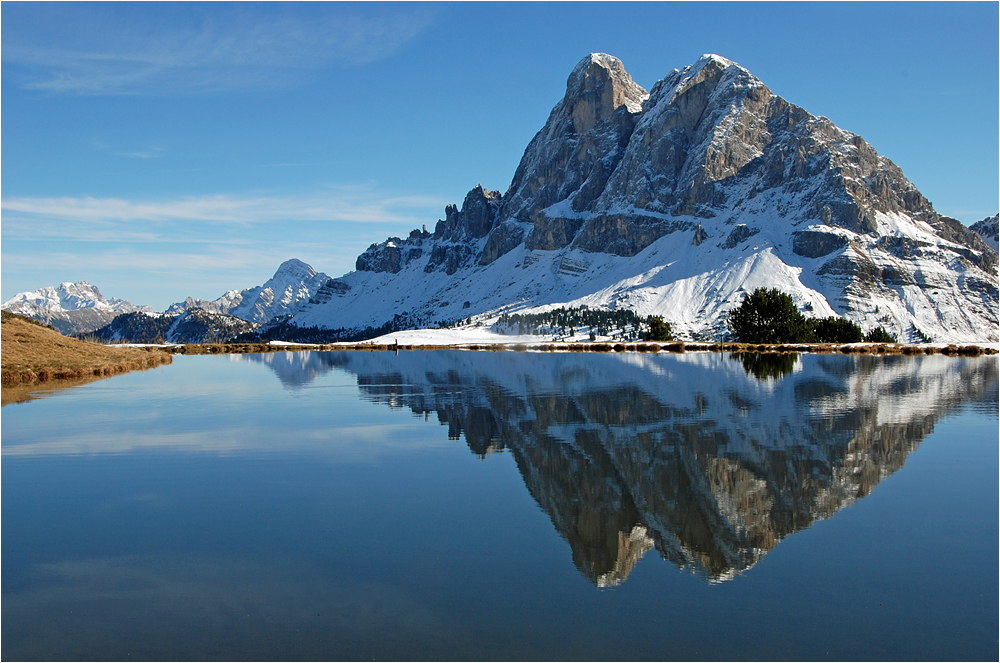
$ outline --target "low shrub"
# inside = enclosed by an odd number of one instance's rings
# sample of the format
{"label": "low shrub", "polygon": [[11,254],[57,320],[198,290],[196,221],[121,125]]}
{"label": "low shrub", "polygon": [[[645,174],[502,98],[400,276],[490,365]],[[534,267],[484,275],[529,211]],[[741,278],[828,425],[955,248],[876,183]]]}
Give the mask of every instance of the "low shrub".
{"label": "low shrub", "polygon": [[890,333],[881,326],[878,326],[867,333],[864,338],[864,341],[870,343],[895,343],[899,341],[896,336]]}
{"label": "low shrub", "polygon": [[851,343],[860,342],[865,338],[860,326],[854,322],[845,318],[837,317],[826,317],[813,321],[815,336],[819,342],[836,343]]}

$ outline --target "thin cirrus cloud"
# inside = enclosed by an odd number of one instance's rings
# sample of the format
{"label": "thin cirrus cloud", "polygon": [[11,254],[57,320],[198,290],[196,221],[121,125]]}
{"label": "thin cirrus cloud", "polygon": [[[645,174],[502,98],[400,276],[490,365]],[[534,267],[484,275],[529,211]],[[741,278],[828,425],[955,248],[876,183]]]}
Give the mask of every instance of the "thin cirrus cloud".
{"label": "thin cirrus cloud", "polygon": [[11,30],[4,33],[3,64],[17,67],[17,79],[24,88],[64,94],[101,95],[138,95],[210,91],[287,86],[304,72],[332,66],[357,65],[388,58],[428,26],[434,13],[425,6],[416,6],[411,9],[378,14],[340,13],[311,18],[291,15],[268,16],[249,14],[224,21],[207,17],[199,26],[186,26],[165,30],[153,20],[134,22],[119,29],[107,22],[87,40],[67,45],[55,45],[59,40],[43,37],[24,37]]}
{"label": "thin cirrus cloud", "polygon": [[[4,214],[4,239],[54,239],[105,240],[110,232],[121,242],[120,225],[135,222],[160,223],[173,225],[196,223],[249,225],[260,223],[299,221],[378,224],[426,224],[444,204],[441,200],[426,196],[402,196],[378,197],[364,191],[342,191],[308,196],[250,196],[218,195],[155,201],[130,200],[117,198],[67,197],[42,198],[24,197],[5,198],[0,205]],[[135,241],[154,241],[156,234],[128,227],[126,234]]]}

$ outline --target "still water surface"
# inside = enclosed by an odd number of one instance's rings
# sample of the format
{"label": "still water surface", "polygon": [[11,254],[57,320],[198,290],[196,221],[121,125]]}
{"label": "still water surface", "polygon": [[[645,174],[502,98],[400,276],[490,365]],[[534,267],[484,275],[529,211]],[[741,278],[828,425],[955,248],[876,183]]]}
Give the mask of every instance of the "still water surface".
{"label": "still water surface", "polygon": [[998,358],[793,356],[527,354],[443,352],[355,352],[176,357],[172,365],[117,377],[2,409],[2,646],[4,659],[996,659],[998,651]]}

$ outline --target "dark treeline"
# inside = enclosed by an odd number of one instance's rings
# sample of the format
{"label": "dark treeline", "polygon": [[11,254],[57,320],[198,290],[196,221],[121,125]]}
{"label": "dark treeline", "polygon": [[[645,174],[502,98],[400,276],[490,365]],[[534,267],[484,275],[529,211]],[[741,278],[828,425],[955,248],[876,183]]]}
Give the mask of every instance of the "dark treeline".
{"label": "dark treeline", "polygon": [[174,316],[151,316],[141,312],[131,312],[117,315],[112,322],[105,326],[92,332],[75,335],[79,339],[106,343],[116,340],[135,343],[164,343],[167,332],[176,319]]}
{"label": "dark treeline", "polygon": [[367,327],[360,329],[349,329],[343,328],[327,329],[314,326],[306,327],[299,327],[290,322],[291,316],[287,315],[276,321],[272,321],[255,331],[235,337],[232,342],[257,343],[275,340],[303,343],[359,342],[395,332],[415,328],[412,319],[406,314],[396,314],[393,319],[377,327]]}
{"label": "dark treeline", "polygon": [[574,336],[577,332],[586,331],[602,336],[609,336],[617,332],[629,338],[638,338],[641,327],[646,321],[633,311],[627,309],[609,310],[593,309],[583,306],[572,308],[560,308],[538,313],[522,313],[501,315],[494,326],[500,333],[520,334],[554,334]]}

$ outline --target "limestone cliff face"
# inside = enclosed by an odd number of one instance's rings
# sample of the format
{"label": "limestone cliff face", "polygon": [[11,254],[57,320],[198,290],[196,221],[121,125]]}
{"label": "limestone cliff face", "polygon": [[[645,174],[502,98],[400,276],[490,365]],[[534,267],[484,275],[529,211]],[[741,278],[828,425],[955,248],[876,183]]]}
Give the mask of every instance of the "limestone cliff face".
{"label": "limestone cliff face", "polygon": [[563,201],[568,212],[581,212],[589,210],[622,159],[636,120],[648,95],[644,89],[632,81],[620,60],[606,54],[592,54],[578,63],[568,79],[566,95],[551,112],[546,124],[527,147],[504,200],[502,215],[506,218],[534,225],[526,240],[527,248],[550,250],[569,245],[581,225],[574,217],[548,216],[542,210]]}
{"label": "limestone cliff face", "polygon": [[[475,187],[460,208],[450,204],[430,237],[420,232],[371,246],[357,261],[358,273],[395,273],[400,281],[370,281],[385,301],[406,303],[414,320],[434,321],[493,311],[516,302],[519,307],[579,303],[611,307],[625,305],[670,318],[681,336],[712,339],[721,333],[726,312],[740,303],[743,291],[761,285],[787,289],[806,310],[847,316],[867,328],[882,325],[904,340],[998,340],[999,310],[997,252],[981,236],[955,220],[939,215],[896,165],[861,138],[779,97],[741,65],[711,54],[657,82],[648,93],[631,79],[620,60],[605,54],[590,54],[578,63],[567,80],[566,92],[528,146],[504,195]],[[306,312],[295,324],[325,326],[324,319],[336,317],[338,327],[353,316],[331,309]],[[367,316],[375,326],[396,313],[388,311]],[[454,301],[471,303],[461,313],[448,307]],[[560,268],[567,260],[580,267],[570,275]],[[345,298],[361,310],[374,311],[359,299]],[[505,288],[484,289],[483,283],[505,284]]]}

